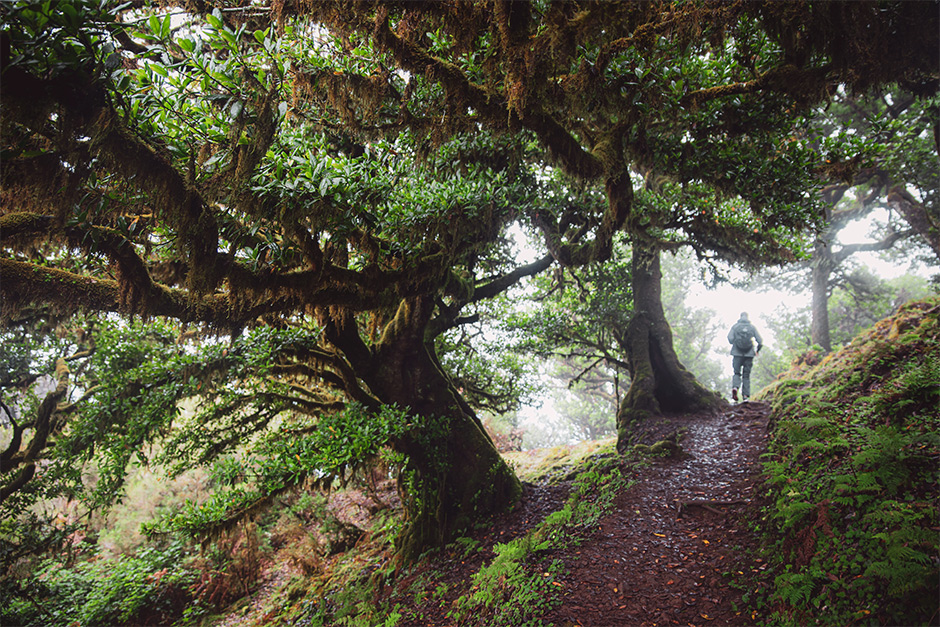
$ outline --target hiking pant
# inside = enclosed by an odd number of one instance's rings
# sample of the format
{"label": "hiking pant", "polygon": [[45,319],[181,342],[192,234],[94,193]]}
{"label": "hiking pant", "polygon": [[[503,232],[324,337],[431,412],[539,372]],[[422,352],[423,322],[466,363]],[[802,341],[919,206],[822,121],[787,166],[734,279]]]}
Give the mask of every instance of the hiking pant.
{"label": "hiking pant", "polygon": [[753,356],[740,356],[734,355],[732,364],[733,370],[732,388],[740,389],[744,399],[749,398],[750,394],[750,374],[753,364]]}

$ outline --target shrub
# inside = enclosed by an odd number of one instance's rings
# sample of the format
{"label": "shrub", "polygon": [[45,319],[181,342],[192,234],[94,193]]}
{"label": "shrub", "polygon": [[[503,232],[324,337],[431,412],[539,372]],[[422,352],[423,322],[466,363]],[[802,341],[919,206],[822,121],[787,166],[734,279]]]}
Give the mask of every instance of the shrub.
{"label": "shrub", "polygon": [[135,556],[110,559],[94,558],[69,568],[56,558],[46,559],[31,579],[19,581],[17,588],[4,590],[8,600],[0,609],[0,624],[45,627],[51,625],[80,625],[89,627],[97,625],[168,624],[182,617],[184,609],[193,600],[191,590],[198,576],[196,572],[183,564],[186,552],[180,544],[172,544],[164,549],[145,548]]}

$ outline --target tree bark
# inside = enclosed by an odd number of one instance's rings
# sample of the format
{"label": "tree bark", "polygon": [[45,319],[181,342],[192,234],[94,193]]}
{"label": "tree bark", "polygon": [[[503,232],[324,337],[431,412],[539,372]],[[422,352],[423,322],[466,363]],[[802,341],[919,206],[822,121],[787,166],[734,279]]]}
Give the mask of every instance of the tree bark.
{"label": "tree bark", "polygon": [[832,248],[837,235],[848,223],[866,216],[876,204],[887,179],[887,173],[879,169],[870,168],[858,173],[851,186],[874,181],[872,191],[863,199],[837,209],[850,185],[842,183],[823,188],[822,195],[826,203],[826,228],[819,234],[811,261],[811,290],[812,294],[810,336],[811,344],[819,346],[827,353],[832,351],[828,303],[832,286],[831,281],[832,274],[849,257],[857,252],[888,250],[899,240],[909,237],[915,233],[919,234],[940,258],[940,239],[937,220],[923,204],[919,203],[900,186],[893,187],[887,195],[887,203],[901,214],[912,228],[905,231],[897,231],[892,228],[880,240],[857,244],[843,245],[837,251]]}
{"label": "tree bark", "polygon": [[61,424],[56,415],[58,404],[67,392],[70,381],[70,372],[64,357],[56,360],[55,374],[57,382],[56,388],[45,396],[37,411],[36,417],[31,426],[33,432],[31,440],[25,451],[18,450],[23,428],[15,426],[13,441],[0,456],[0,473],[6,474],[15,469],[20,468],[6,483],[0,483],[0,504],[16,492],[22,489],[35,475],[37,465],[50,437],[56,433]]}
{"label": "tree bark", "polygon": [[415,428],[393,443],[393,448],[409,457],[401,487],[408,523],[400,548],[406,558],[415,557],[428,548],[447,544],[481,517],[503,511],[515,504],[521,494],[521,484],[499,453],[480,421],[441,368],[427,330],[434,304],[430,296],[421,296],[403,301],[375,349],[367,356],[355,346],[359,333],[331,333],[331,341],[345,352],[373,395],[383,403],[407,408],[414,421]]}
{"label": "tree bark", "polygon": [[811,344],[819,345],[826,353],[831,352],[831,343],[828,305],[830,277],[834,266],[834,261],[829,241],[821,240],[816,243],[812,259],[811,285],[812,291],[811,318]]}
{"label": "tree bark", "polygon": [[630,435],[637,423],[647,418],[665,413],[688,412],[719,407],[722,402],[720,397],[697,382],[692,374],[681,365],[673,347],[673,336],[662,307],[661,282],[662,276],[658,249],[653,245],[638,240],[633,242],[632,263],[632,275],[634,314],[625,334],[617,339],[627,354],[631,378],[631,385],[619,409],[617,418],[618,450],[623,452],[630,443]]}

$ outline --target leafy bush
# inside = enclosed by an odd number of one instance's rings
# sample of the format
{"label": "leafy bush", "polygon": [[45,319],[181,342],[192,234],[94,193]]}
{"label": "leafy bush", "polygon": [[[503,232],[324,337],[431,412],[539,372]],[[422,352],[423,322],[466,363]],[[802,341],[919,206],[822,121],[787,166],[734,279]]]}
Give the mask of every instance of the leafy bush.
{"label": "leafy bush", "polygon": [[323,415],[316,424],[304,430],[299,429],[289,438],[274,432],[267,433],[257,441],[253,452],[218,459],[212,477],[220,487],[207,499],[200,503],[187,500],[179,510],[145,527],[146,533],[155,534],[173,532],[201,539],[236,525],[247,513],[268,507],[274,498],[305,483],[326,488],[346,481],[353,471],[365,468],[379,456],[390,439],[416,427],[414,418],[410,422],[406,413],[394,406],[382,406],[378,412],[368,412],[360,405],[350,402],[342,412]]}
{"label": "leafy bush", "polygon": [[181,618],[187,605],[193,601],[192,589],[198,578],[197,572],[184,564],[186,553],[181,544],[173,544],[165,549],[144,549],[135,556],[112,559],[91,559],[70,568],[55,558],[46,559],[31,579],[23,581],[3,591],[8,601],[0,606],[0,624],[45,627],[51,625],[96,625],[169,624]]}

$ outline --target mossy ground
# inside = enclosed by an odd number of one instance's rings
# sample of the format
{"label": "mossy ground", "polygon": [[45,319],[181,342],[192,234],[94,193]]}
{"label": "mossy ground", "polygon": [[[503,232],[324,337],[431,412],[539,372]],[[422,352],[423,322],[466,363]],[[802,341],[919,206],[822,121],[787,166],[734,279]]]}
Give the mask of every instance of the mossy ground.
{"label": "mossy ground", "polygon": [[523,451],[512,451],[503,454],[521,481],[534,482],[548,480],[565,476],[581,466],[585,460],[593,456],[612,455],[615,451],[616,438],[612,437],[599,440],[583,442],[575,445],[561,446]]}
{"label": "mossy ground", "polygon": [[768,490],[762,525],[776,577],[768,602],[775,608],[774,620],[780,625],[819,624],[897,625],[938,624],[938,513],[940,442],[940,297],[908,304],[814,366],[796,368],[760,394],[773,408],[774,435],[766,467]]}

